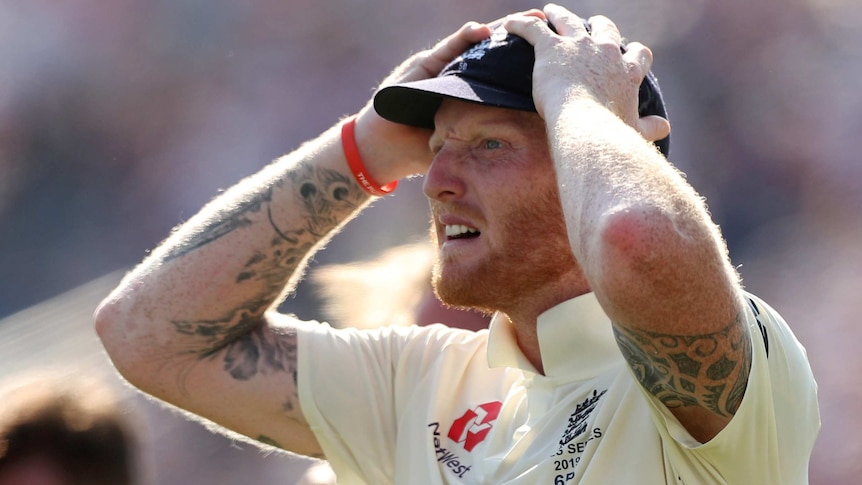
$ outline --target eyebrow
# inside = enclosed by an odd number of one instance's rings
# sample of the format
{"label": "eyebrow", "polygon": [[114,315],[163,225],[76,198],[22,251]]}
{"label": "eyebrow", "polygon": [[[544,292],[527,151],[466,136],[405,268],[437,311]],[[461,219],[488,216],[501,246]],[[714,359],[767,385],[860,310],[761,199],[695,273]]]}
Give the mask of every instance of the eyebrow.
{"label": "eyebrow", "polygon": [[[515,129],[522,124],[521,118],[515,115],[508,114],[503,116],[487,115],[482,115],[481,117],[471,119],[468,125],[472,130],[474,126],[486,127],[484,126],[494,127],[499,126],[508,127],[510,126]],[[464,124],[463,118],[458,118],[452,126],[456,126]],[[457,131],[450,126],[445,132],[447,134]],[[435,130],[431,138],[438,136],[439,131],[435,125]]]}

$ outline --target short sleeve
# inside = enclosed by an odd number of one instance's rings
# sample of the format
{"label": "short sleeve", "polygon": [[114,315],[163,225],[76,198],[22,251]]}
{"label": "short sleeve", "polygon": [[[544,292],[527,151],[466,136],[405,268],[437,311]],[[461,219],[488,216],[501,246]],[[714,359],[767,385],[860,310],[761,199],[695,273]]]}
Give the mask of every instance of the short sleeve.
{"label": "short sleeve", "polygon": [[744,295],[747,303],[746,318],[752,346],[752,364],[745,395],[736,414],[729,424],[709,442],[702,444],[695,440],[667,409],[653,396],[644,390],[651,404],[653,415],[660,432],[665,438],[665,453],[669,460],[668,467],[681,483],[697,483],[698,477],[711,476],[716,483],[807,484],[809,458],[820,426],[816,384],[804,348],[778,313],[761,300],[751,295]]}
{"label": "short sleeve", "polygon": [[304,415],[338,477],[339,485],[390,483],[394,477],[398,418],[398,394],[407,381],[415,382],[431,360],[437,358],[451,335],[467,332],[438,325],[419,327],[395,326],[369,330],[347,329],[334,329],[325,324],[302,327],[298,339],[298,384],[300,401]]}

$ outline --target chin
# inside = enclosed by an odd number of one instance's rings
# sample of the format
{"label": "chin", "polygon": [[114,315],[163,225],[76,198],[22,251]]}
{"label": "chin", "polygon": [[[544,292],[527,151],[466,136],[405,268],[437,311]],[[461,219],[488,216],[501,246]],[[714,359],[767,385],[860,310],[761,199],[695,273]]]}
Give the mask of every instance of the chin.
{"label": "chin", "polygon": [[497,310],[499,305],[495,304],[495,295],[494,285],[488,285],[489,280],[478,275],[452,274],[454,271],[442,269],[439,263],[435,266],[432,278],[432,284],[435,295],[446,305],[457,309],[468,309],[477,310],[484,313],[492,313]]}

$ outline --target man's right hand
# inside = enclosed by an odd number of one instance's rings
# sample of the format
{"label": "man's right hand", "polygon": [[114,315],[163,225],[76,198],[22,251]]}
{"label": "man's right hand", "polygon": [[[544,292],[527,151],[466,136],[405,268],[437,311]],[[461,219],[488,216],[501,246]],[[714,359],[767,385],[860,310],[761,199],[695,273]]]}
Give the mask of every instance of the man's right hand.
{"label": "man's right hand", "polygon": [[[431,130],[394,123],[379,117],[370,102],[357,114],[356,136],[361,156],[373,179],[383,185],[413,175],[424,174],[431,160],[431,153],[428,146]],[[438,42],[434,47],[411,56],[399,66],[381,83],[381,87],[398,83],[415,81],[434,77],[450,62],[472,45],[490,36],[494,25],[502,24],[503,18],[487,24],[469,22],[463,25],[459,30]],[[544,18],[544,13],[536,8],[518,14]]]}

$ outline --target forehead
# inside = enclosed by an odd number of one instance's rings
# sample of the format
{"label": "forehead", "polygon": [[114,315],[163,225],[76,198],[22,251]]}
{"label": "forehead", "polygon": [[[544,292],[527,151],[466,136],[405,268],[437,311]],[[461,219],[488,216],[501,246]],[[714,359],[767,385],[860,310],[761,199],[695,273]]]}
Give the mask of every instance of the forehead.
{"label": "forehead", "polygon": [[451,130],[460,130],[482,126],[502,126],[514,128],[531,134],[537,131],[544,132],[544,123],[537,113],[533,112],[501,108],[452,99],[445,99],[441,104],[434,117],[435,127],[435,136]]}

